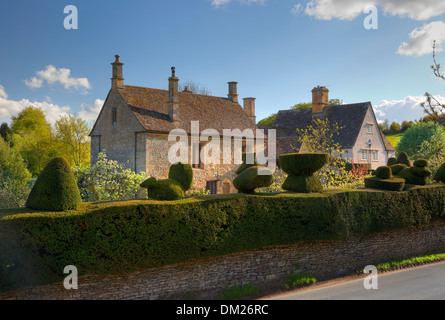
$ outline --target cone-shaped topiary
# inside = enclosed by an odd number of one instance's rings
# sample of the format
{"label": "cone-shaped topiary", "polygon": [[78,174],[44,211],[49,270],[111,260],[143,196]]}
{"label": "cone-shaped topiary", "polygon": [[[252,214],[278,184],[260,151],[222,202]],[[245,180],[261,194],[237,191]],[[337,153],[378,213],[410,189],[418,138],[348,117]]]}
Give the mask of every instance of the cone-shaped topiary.
{"label": "cone-shaped topiary", "polygon": [[191,165],[189,164],[184,164],[180,162],[172,165],[170,166],[168,179],[173,179],[177,181],[178,181],[182,188],[184,192],[189,190],[192,186],[193,182],[193,170]]}
{"label": "cone-shaped topiary", "polygon": [[445,183],[445,163],[443,163],[440,167],[436,173],[433,178],[435,181]]}
{"label": "cone-shaped topiary", "polygon": [[264,188],[268,187],[272,184],[274,179],[272,171],[268,168],[259,166],[254,166],[256,167],[251,167],[246,169],[239,174],[233,181],[233,186],[237,189],[239,193],[246,193],[250,194],[254,192],[258,188]]}
{"label": "cone-shaped topiary", "polygon": [[397,163],[400,164],[404,164],[409,167],[411,167],[411,163],[408,156],[406,152],[402,152],[398,155],[397,159]]}
{"label": "cone-shaped topiary", "polygon": [[30,193],[26,203],[27,208],[38,210],[61,211],[76,209],[82,202],[76,179],[67,161],[64,158],[58,157],[53,159],[48,163],[40,174],[35,184]]}

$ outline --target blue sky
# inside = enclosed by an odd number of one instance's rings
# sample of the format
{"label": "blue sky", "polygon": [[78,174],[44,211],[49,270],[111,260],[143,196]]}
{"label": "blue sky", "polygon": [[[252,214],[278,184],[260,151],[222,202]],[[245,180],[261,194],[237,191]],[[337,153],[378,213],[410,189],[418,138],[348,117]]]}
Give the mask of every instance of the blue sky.
{"label": "blue sky", "polygon": [[[363,24],[368,14],[363,11],[369,1],[355,0],[199,0],[127,1],[95,0],[85,1],[18,0],[2,3],[0,13],[0,122],[8,121],[28,104],[43,108],[51,122],[64,113],[79,113],[90,121],[94,120],[110,88],[111,66],[115,54],[120,54],[124,67],[125,84],[166,89],[171,66],[175,66],[177,76],[183,81],[191,80],[205,86],[216,96],[227,96],[227,81],[237,81],[240,97],[256,97],[256,112],[258,120],[300,102],[311,101],[311,89],[318,85],[328,86],[330,97],[342,99],[346,103],[371,101],[380,120],[388,119],[392,121],[414,120],[423,115],[419,103],[427,91],[437,96],[445,96],[445,83],[434,77],[430,68],[432,61],[431,50],[432,38],[438,43],[437,59],[445,64],[445,55],[442,51],[445,40],[445,5],[443,0],[374,0],[378,20],[378,29],[366,29]],[[78,11],[78,30],[65,30],[63,23],[66,16],[63,12],[66,5],[75,5]]]}

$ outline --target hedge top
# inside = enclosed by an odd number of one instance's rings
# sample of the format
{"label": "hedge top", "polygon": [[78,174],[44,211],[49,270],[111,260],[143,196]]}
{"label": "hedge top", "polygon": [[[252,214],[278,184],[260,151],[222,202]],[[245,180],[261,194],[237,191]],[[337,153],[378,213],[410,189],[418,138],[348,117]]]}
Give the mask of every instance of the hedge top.
{"label": "hedge top", "polygon": [[279,157],[280,165],[283,171],[289,174],[295,175],[297,176],[301,175],[310,176],[325,166],[329,161],[329,154],[325,153],[294,153],[290,154],[284,154]]}

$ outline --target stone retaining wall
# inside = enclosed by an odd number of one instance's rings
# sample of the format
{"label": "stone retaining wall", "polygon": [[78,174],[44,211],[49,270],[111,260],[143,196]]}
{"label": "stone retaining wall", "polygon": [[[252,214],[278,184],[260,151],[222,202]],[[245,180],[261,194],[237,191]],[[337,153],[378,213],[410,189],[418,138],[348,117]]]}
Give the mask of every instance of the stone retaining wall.
{"label": "stone retaining wall", "polygon": [[426,226],[353,237],[347,240],[331,241],[303,242],[295,244],[270,247],[255,251],[239,253],[171,265],[162,267],[124,274],[100,276],[90,275],[79,277],[77,290],[65,290],[62,283],[23,290],[0,295],[0,299],[39,299],[43,300],[58,299],[100,300],[105,299],[167,299],[178,294],[191,295],[196,292],[212,289],[222,289],[241,284],[259,284],[296,272],[313,274],[317,278],[327,278],[362,270],[365,266],[400,258],[405,258],[428,253],[445,252],[445,221],[440,221]]}

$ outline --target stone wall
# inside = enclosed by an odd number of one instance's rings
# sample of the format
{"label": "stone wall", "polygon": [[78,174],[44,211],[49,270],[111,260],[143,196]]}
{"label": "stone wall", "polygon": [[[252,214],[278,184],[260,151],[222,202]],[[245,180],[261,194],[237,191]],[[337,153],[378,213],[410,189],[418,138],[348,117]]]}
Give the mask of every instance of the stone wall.
{"label": "stone wall", "polygon": [[354,237],[348,240],[305,242],[295,244],[270,247],[255,251],[239,253],[182,263],[130,273],[104,276],[90,275],[79,277],[79,290],[65,290],[62,283],[19,291],[0,295],[0,299],[80,299],[88,300],[113,299],[167,299],[178,294],[190,295],[194,292],[202,292],[211,289],[224,289],[234,285],[247,284],[260,284],[295,272],[312,274],[318,279],[348,274],[362,269],[369,264],[373,265],[399,258],[406,258],[418,255],[437,252],[445,252],[445,221],[439,221],[427,226]]}

